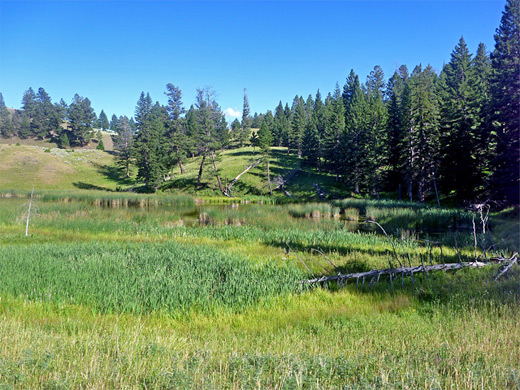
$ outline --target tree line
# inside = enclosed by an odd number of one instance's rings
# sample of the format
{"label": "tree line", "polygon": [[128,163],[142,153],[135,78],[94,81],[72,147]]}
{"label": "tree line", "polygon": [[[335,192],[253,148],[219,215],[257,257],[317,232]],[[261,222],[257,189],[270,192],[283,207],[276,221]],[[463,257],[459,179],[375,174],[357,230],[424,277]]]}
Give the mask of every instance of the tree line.
{"label": "tree line", "polygon": [[[85,97],[75,94],[70,105],[62,99],[57,103],[53,103],[49,94],[41,86],[36,93],[30,86],[24,93],[22,99],[22,109],[9,111],[6,106],[3,97],[0,92],[0,136],[5,138],[17,136],[23,139],[32,138],[52,140],[62,147],[77,146],[86,146],[96,134],[93,129],[110,130],[116,131],[120,119],[114,114],[109,122],[106,114],[102,109],[98,117],[91,105],[91,101]],[[130,119],[130,125],[135,127],[134,120]]]}
{"label": "tree line", "polygon": [[296,95],[291,105],[280,102],[276,109],[259,116],[272,132],[274,145],[286,147],[301,158],[303,167],[329,172],[352,187],[355,193],[378,195],[382,191],[398,192],[399,196],[420,201],[437,196],[439,192],[453,196],[460,202],[488,198],[515,204],[519,204],[520,136],[520,16],[518,0],[508,0],[495,36],[495,48],[489,55],[484,44],[479,44],[475,55],[471,54],[462,37],[452,51],[449,63],[445,64],[438,75],[431,66],[416,66],[411,73],[405,65],[399,67],[386,82],[381,67],[376,66],[363,84],[352,69],[342,89],[337,83],[335,90],[323,98],[320,91],[306,99]]}
{"label": "tree line", "polygon": [[[350,187],[355,193],[377,195],[390,191],[412,200],[439,199],[439,193],[452,196],[459,202],[488,198],[511,204],[519,204],[520,74],[520,21],[519,0],[508,0],[495,36],[495,48],[490,54],[481,42],[473,56],[462,37],[452,51],[450,60],[438,74],[431,66],[416,66],[411,72],[402,64],[387,81],[380,66],[375,66],[363,84],[355,71],[351,70],[342,89],[337,82],[335,89],[323,97],[318,89],[316,96],[295,96],[291,105],[280,102],[274,110],[251,116],[247,93],[245,89],[241,122],[237,118],[229,126],[211,88],[198,88],[195,102],[187,111],[183,105],[181,89],[171,83],[166,86],[167,104],[154,103],[148,93],[140,93],[133,118],[112,116],[110,123],[103,110],[97,118],[88,99],[75,95],[71,104],[53,103],[42,87],[35,93],[30,87],[22,99],[23,109],[10,116],[0,95],[0,133],[5,136],[53,138],[62,146],[87,144],[93,135],[92,126],[115,131],[116,160],[129,177],[131,163],[138,167],[138,179],[155,191],[176,166],[183,175],[186,159],[201,156],[196,186],[200,188],[202,175],[208,163],[222,193],[226,192],[219,175],[217,154],[234,144],[241,147],[249,143],[259,147],[266,166],[269,185],[269,155],[271,146],[283,146],[300,158],[302,168],[327,172]],[[251,134],[252,127],[259,129]]]}

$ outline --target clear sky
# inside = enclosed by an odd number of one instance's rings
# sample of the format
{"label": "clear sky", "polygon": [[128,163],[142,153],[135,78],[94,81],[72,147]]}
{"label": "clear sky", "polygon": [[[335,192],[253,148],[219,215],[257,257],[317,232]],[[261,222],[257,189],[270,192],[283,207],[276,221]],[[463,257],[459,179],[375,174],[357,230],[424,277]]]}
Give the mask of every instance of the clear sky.
{"label": "clear sky", "polygon": [[481,41],[492,51],[494,44],[493,35],[499,24],[505,1],[304,1],[263,2],[257,1],[190,1],[0,1],[0,90],[8,107],[20,108],[23,92],[29,87],[44,88],[55,102],[63,98],[69,104],[75,93],[89,98],[97,113],[104,109],[109,117],[113,114],[132,116],[141,91],[149,92],[153,100],[166,104],[165,85],[170,82],[180,87],[186,107],[193,103],[196,87],[211,86],[217,91],[221,108],[242,111],[243,89],[247,88],[252,113],[274,109],[280,100],[291,103],[296,94],[306,97],[319,89],[325,95],[334,89],[336,81],[342,86],[352,67],[363,81],[376,64],[382,66],[387,80],[398,65],[406,64],[410,71],[418,64],[431,64],[437,71],[450,60],[450,55],[462,34],[473,54]]}

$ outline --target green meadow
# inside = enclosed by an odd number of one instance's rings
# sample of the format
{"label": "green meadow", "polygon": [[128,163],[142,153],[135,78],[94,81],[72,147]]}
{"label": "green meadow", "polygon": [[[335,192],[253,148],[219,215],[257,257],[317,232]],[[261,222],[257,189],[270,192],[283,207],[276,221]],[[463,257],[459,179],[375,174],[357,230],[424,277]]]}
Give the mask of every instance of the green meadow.
{"label": "green meadow", "polygon": [[[0,201],[0,389],[171,389],[180,388],[267,389],[498,388],[520,388],[520,289],[518,267],[497,283],[493,281],[499,267],[415,276],[415,283],[405,277],[393,286],[384,278],[374,286],[350,284],[342,289],[333,284],[305,288],[299,281],[313,276],[388,267],[394,248],[401,262],[414,265],[474,260],[472,215],[464,211],[395,202],[346,199],[328,203],[267,204],[261,196],[244,203],[214,203],[184,195],[83,191],[35,191],[28,237],[25,233],[29,191],[3,191]],[[518,247],[517,213],[512,209],[490,216],[496,250],[508,253]],[[388,228],[389,238],[365,221],[369,218]],[[478,231],[479,246],[491,239]]]}

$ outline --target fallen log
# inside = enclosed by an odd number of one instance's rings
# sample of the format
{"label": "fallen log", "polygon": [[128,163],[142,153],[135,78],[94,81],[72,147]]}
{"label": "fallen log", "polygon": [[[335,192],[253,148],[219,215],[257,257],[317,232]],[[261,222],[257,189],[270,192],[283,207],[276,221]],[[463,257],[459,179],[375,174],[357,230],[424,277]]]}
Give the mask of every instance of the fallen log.
{"label": "fallen log", "polygon": [[345,274],[338,273],[338,275],[326,276],[300,281],[300,283],[310,285],[333,281],[336,281],[340,287],[346,285],[350,279],[356,279],[356,286],[361,278],[364,286],[365,279],[370,279],[370,285],[378,281],[382,275],[388,275],[393,287],[393,278],[400,274],[403,285],[404,276],[410,276],[414,282],[413,274],[421,272],[429,273],[427,272],[455,270],[465,268],[481,268],[496,263],[503,263],[508,265],[495,279],[496,280],[511,268],[511,267],[517,260],[517,252],[510,258],[495,258],[491,261],[484,262],[480,261],[452,263],[404,267],[381,269],[377,269],[365,272],[361,272]]}
{"label": "fallen log", "polygon": [[225,189],[226,190],[222,191],[225,196],[230,197],[232,196],[228,193],[230,192],[231,188],[241,177],[243,175],[253,168],[257,166],[262,160],[262,158],[261,158],[255,162],[234,178]]}
{"label": "fallen log", "polygon": [[282,176],[278,176],[275,180],[275,182],[277,185],[273,190],[273,191],[281,189],[281,190],[285,192],[284,187],[291,180],[300,172],[300,168],[297,168],[293,170],[284,178]]}

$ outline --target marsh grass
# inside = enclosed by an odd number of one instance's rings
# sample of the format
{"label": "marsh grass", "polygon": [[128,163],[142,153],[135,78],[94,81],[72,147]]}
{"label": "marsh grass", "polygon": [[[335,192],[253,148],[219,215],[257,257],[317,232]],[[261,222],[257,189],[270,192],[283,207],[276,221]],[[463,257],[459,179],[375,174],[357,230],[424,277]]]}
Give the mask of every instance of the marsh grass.
{"label": "marsh grass", "polygon": [[[359,208],[348,206],[342,219],[327,218],[311,219],[290,216],[296,205],[239,204],[235,205],[192,204],[151,207],[100,207],[89,201],[36,200],[41,210],[31,223],[31,236],[25,237],[22,216],[27,198],[0,199],[0,389],[104,389],[111,388],[144,389],[190,388],[227,389],[340,389],[418,388],[503,389],[520,388],[520,305],[520,271],[517,266],[501,283],[493,282],[497,268],[416,276],[415,284],[407,279],[392,288],[384,278],[375,286],[349,284],[340,290],[333,284],[301,292],[296,281],[309,275],[298,259],[303,259],[314,274],[337,272],[314,248],[321,248],[342,273],[387,267],[393,257],[391,239],[402,262],[414,264],[473,260],[472,234],[462,229],[457,233],[458,253],[452,242],[443,243],[443,252],[404,229],[389,238],[344,220],[362,214]],[[492,215],[496,236],[513,236],[518,226],[515,215]],[[207,213],[212,223],[198,224],[199,213]],[[447,241],[454,231],[431,239]],[[246,219],[239,227],[228,222]],[[503,220],[508,229],[498,233]],[[412,208],[416,214],[428,208]],[[378,218],[396,218],[391,213]]]}
{"label": "marsh grass", "polygon": [[257,301],[261,297],[296,291],[299,281],[304,274],[294,267],[282,267],[271,263],[254,265],[236,256],[225,255],[212,248],[169,243],[151,245],[89,243],[85,244],[4,246],[0,250],[0,292],[34,301],[86,305],[100,312],[128,312],[137,314],[161,310],[176,317],[191,311],[211,312],[221,307],[236,310],[241,310]]}
{"label": "marsh grass", "polygon": [[327,203],[307,203],[303,204],[297,204],[288,206],[288,211],[289,215],[295,218],[311,218],[315,219],[324,218],[339,217],[339,208],[331,205]]}

